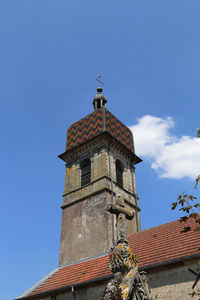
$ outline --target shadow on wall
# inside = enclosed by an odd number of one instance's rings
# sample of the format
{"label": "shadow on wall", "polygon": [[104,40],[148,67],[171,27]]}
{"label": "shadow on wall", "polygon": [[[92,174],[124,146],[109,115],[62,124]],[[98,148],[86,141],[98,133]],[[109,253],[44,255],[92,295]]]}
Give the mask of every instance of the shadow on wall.
{"label": "shadow on wall", "polygon": [[152,289],[168,285],[173,285],[182,283],[187,282],[194,282],[195,279],[193,275],[188,271],[188,267],[195,270],[196,268],[196,264],[193,264],[189,265],[189,264],[185,266],[174,267],[173,270],[171,267],[171,269],[167,266],[161,271],[154,273],[148,274],[148,280],[150,288]]}

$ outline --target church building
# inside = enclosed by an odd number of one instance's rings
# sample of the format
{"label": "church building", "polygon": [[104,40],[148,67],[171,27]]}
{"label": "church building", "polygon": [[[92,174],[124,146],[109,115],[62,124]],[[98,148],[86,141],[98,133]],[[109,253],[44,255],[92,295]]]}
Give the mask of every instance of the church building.
{"label": "church building", "polygon": [[[100,299],[108,282],[113,276],[109,268],[109,252],[112,246],[116,244],[117,239],[116,224],[116,216],[108,211],[109,205],[116,202],[117,197],[124,197],[124,209],[134,211],[134,217],[127,220],[127,231],[129,245],[138,258],[139,269],[146,271],[152,298],[160,300],[192,299],[188,294],[192,291],[192,287],[195,277],[187,268],[195,269],[199,255],[197,250],[200,246],[199,232],[192,230],[184,234],[179,233],[183,227],[179,220],[141,231],[139,198],[137,194],[135,172],[135,165],[142,161],[135,153],[133,136],[131,130],[114,116],[107,108],[107,100],[103,93],[102,88],[99,87],[93,101],[94,110],[87,116],[68,127],[66,149],[59,157],[66,164],[65,186],[62,205],[62,220],[60,242],[59,265],[53,270],[16,299],[21,300],[29,299],[46,300],[89,300]],[[191,228],[195,227],[194,221],[189,221]]]}

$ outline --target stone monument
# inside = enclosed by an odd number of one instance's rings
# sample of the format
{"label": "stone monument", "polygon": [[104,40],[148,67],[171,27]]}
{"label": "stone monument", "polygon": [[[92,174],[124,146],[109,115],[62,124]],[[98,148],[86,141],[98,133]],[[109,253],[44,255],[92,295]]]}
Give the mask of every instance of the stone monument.
{"label": "stone monument", "polygon": [[148,286],[148,283],[144,272],[138,272],[137,258],[128,245],[127,236],[127,226],[126,219],[131,219],[134,217],[134,213],[126,208],[125,210],[124,199],[119,195],[118,195],[115,203],[109,204],[107,210],[111,213],[116,215],[117,221],[117,243],[110,250],[110,260],[109,267],[114,276],[114,277],[108,284],[100,300],[152,300]]}

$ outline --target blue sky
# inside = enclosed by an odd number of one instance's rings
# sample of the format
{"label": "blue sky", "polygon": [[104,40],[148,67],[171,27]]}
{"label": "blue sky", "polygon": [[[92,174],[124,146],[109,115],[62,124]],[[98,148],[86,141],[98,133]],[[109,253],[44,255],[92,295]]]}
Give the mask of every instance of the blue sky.
{"label": "blue sky", "polygon": [[60,236],[62,194],[64,189],[65,165],[56,156],[64,151],[66,132],[69,125],[93,111],[92,101],[96,91],[97,83],[94,78],[101,72],[104,83],[104,93],[108,99],[108,109],[133,130],[136,151],[144,160],[136,169],[137,188],[140,199],[142,229],[147,228],[175,220],[180,214],[171,211],[170,204],[176,200],[178,194],[184,191],[193,192],[193,179],[200,168],[199,145],[195,138],[195,131],[200,122],[199,116],[200,102],[200,20],[199,16],[200,6],[199,0],[175,0],[171,1],[159,0],[94,1],[62,0],[1,0],[0,5],[0,118],[1,154],[0,159],[1,210],[0,227],[1,245],[0,249],[1,281],[1,298],[5,300],[13,299],[58,265],[59,240]]}

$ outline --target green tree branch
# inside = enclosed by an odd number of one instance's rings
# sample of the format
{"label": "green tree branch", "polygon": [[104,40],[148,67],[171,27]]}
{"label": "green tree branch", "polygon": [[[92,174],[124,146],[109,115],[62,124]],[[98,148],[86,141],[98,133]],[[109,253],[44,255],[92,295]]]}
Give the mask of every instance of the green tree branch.
{"label": "green tree branch", "polygon": [[[187,226],[187,221],[190,219],[195,219],[196,227],[194,228],[195,232],[196,230],[200,230],[200,203],[196,196],[186,194],[185,192],[178,196],[177,201],[172,203],[172,205],[171,209],[174,210],[178,208],[181,212],[185,213],[183,214],[185,215],[180,218],[180,222],[186,223],[183,229],[182,231],[181,229],[181,233],[185,233],[192,230],[191,226]],[[198,296],[200,300],[200,289],[198,288],[197,288],[190,294],[192,298],[196,296]],[[200,183],[200,174],[196,179],[194,188],[197,189]],[[200,138],[200,125],[197,129],[197,138]],[[197,265],[197,266],[199,270],[200,261],[199,261]]]}

